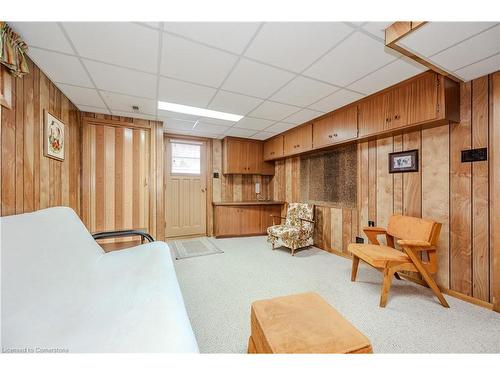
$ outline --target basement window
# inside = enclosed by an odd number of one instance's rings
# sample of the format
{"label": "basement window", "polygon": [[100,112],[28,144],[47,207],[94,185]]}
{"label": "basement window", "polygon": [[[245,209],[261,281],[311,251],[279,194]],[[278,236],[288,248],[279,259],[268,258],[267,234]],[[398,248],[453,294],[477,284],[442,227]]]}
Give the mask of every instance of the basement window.
{"label": "basement window", "polygon": [[201,175],[201,143],[190,143],[182,141],[171,140],[171,174],[178,174]]}

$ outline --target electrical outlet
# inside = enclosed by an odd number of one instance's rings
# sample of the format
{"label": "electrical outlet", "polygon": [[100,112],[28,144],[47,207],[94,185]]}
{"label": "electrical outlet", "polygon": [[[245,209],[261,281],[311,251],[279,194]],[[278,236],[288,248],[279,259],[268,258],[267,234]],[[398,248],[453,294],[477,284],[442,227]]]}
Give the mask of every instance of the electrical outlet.
{"label": "electrical outlet", "polygon": [[368,222],[368,226],[371,227],[375,227],[375,222],[370,220]]}
{"label": "electrical outlet", "polygon": [[364,243],[364,239],[360,237],[356,236],[356,243],[360,243],[360,244]]}

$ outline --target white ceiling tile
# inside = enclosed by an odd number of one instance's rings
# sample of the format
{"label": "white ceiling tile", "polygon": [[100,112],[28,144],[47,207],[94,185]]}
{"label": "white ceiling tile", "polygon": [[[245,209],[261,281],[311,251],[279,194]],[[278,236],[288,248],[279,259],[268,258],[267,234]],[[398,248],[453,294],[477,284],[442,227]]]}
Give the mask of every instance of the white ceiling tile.
{"label": "white ceiling tile", "polygon": [[208,123],[216,125],[225,126],[232,126],[237,122],[233,121],[228,121],[219,119],[204,117],[199,117],[198,120],[202,122]]}
{"label": "white ceiling tile", "polygon": [[218,87],[222,82],[230,71],[237,59],[237,57],[231,54],[195,43],[180,38],[165,34],[163,38],[163,42],[161,66],[161,74],[167,76],[201,84]]}
{"label": "white ceiling tile", "polygon": [[323,83],[304,77],[298,76],[270,98],[273,100],[298,106],[305,107],[334,91],[338,90],[337,87]]}
{"label": "white ceiling tile", "polygon": [[160,77],[159,96],[159,100],[164,101],[191,106],[204,107],[207,105],[216,92],[216,89],[171,79]]}
{"label": "white ceiling tile", "polygon": [[295,124],[301,124],[311,120],[322,115],[324,113],[322,112],[316,111],[308,109],[304,109],[284,119],[283,122],[285,122]]}
{"label": "white ceiling tile", "polygon": [[264,25],[245,53],[246,56],[293,71],[299,72],[306,68],[328,50],[349,34],[353,29],[340,22],[271,22]]}
{"label": "white ceiling tile", "polygon": [[156,116],[148,115],[149,114],[131,112],[125,111],[111,111],[112,115],[127,117],[135,118],[139,119],[148,120],[156,120]]}
{"label": "white ceiling tile", "polygon": [[494,22],[428,22],[399,41],[398,44],[416,52],[421,55],[427,57],[466,39],[494,25]]}
{"label": "white ceiling tile", "polygon": [[221,134],[215,133],[205,132],[197,129],[196,127],[190,134],[190,135],[195,136],[207,138],[216,138]]}
{"label": "white ceiling tile", "polygon": [[464,80],[464,81],[468,81],[500,70],[500,54],[496,55],[484,60],[455,71],[454,73]]}
{"label": "white ceiling tile", "polygon": [[192,130],[195,124],[195,121],[190,121],[181,119],[171,118],[161,117],[160,120],[163,121],[164,128],[167,129],[177,130],[190,131]]}
{"label": "white ceiling tile", "polygon": [[254,130],[242,129],[233,127],[233,128],[228,129],[228,131],[224,134],[228,136],[243,137],[249,137],[255,134],[257,132]]}
{"label": "white ceiling tile", "polygon": [[170,134],[176,136],[174,135],[185,136],[190,136],[192,135],[192,131],[191,130],[187,131],[180,130],[167,128],[164,127],[164,133]]}
{"label": "white ceiling tile", "polygon": [[499,25],[472,38],[431,57],[430,60],[443,67],[450,72],[476,62],[500,52],[500,25]]}
{"label": "white ceiling tile", "polygon": [[294,75],[285,71],[244,59],[242,58],[223,85],[223,89],[262,98],[267,98],[287,82],[292,79]]}
{"label": "white ceiling tile", "polygon": [[28,45],[30,47],[37,47],[49,49],[65,53],[75,54],[67,39],[63,33],[58,23],[54,22],[9,22],[9,26],[11,26],[15,32],[17,32]]}
{"label": "white ceiling tile", "polygon": [[348,86],[348,88],[368,95],[374,93],[411,77],[428,69],[415,63],[411,63],[401,59],[399,59],[376,71],[356,82]]}
{"label": "white ceiling tile", "polygon": [[87,60],[83,61],[93,79],[99,89],[137,96],[151,98],[155,98],[156,94],[156,76],[149,74],[109,65]]}
{"label": "white ceiling tile", "polygon": [[342,90],[336,92],[331,95],[326,97],[310,106],[310,108],[316,110],[324,112],[329,112],[348,104],[360,99],[364,96],[347,90],[342,89]]}
{"label": "white ceiling tile", "polygon": [[179,120],[188,121],[192,122],[193,124],[200,119],[199,118],[198,116],[189,115],[176,112],[166,111],[162,110],[158,110],[158,116],[162,118],[179,119]]}
{"label": "white ceiling tile", "polygon": [[252,139],[262,140],[266,140],[266,139],[270,138],[275,135],[275,133],[267,132],[260,132],[250,137]]}
{"label": "white ceiling tile", "polygon": [[77,105],[78,109],[85,112],[89,112],[105,114],[111,114],[107,109],[98,107],[82,105]]}
{"label": "white ceiling tile", "polygon": [[65,22],[63,25],[80,56],[123,66],[134,68],[152,73],[156,73],[157,69],[158,47],[159,32],[134,23],[126,22]]}
{"label": "white ceiling tile", "polygon": [[162,27],[161,22],[139,22],[139,24],[151,27],[157,29],[162,29]]}
{"label": "white ceiling tile", "polygon": [[135,112],[132,107],[136,104],[139,108],[138,112],[142,114],[156,115],[156,101],[153,99],[149,99],[139,98],[131,96],[101,91],[101,94],[106,103],[111,110],[112,111],[116,111]]}
{"label": "white ceiling tile", "polygon": [[279,122],[265,129],[266,132],[280,133],[296,127],[296,126],[297,125]]}
{"label": "white ceiling tile", "polygon": [[105,108],[105,105],[98,93],[95,89],[86,88],[58,83],[57,86],[74,104],[78,105],[93,106],[91,107]]}
{"label": "white ceiling tile", "polygon": [[80,62],[76,57],[46,51],[35,48],[30,48],[28,54],[39,68],[53,81],[63,83],[86,87],[93,87],[92,83]]}
{"label": "white ceiling tile", "polygon": [[246,114],[264,101],[263,100],[247,96],[241,94],[231,93],[226,91],[220,90],[214,98],[208,108],[219,111],[242,115]]}
{"label": "white ceiling tile", "polygon": [[395,22],[366,22],[368,23],[364,24],[362,28],[373,35],[385,40],[385,29]]}
{"label": "white ceiling tile", "polygon": [[222,134],[229,129],[230,126],[226,126],[216,125],[200,121],[198,122],[197,122],[194,128],[194,130],[207,133],[216,134]]}
{"label": "white ceiling tile", "polygon": [[304,74],[337,85],[344,86],[354,81],[399,57],[396,53],[385,48],[383,43],[379,42],[360,32],[356,32],[346,40],[307,70]]}
{"label": "white ceiling tile", "polygon": [[176,34],[182,35],[188,38],[216,47],[230,51],[234,53],[241,54],[260,24],[259,23],[249,22],[167,22],[165,25],[165,30]]}
{"label": "white ceiling tile", "polygon": [[250,113],[249,112],[249,116],[270,120],[278,121],[286,117],[299,110],[297,107],[270,101],[266,101],[257,108]]}
{"label": "white ceiling tile", "polygon": [[265,128],[269,126],[275,122],[273,121],[246,117],[241,120],[235,124],[235,127],[247,129],[260,130]]}

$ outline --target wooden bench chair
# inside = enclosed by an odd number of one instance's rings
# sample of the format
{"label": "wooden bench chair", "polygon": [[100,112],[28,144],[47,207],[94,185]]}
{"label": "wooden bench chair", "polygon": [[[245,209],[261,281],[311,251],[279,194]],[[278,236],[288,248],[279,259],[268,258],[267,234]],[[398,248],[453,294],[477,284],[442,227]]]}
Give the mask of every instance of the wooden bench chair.
{"label": "wooden bench chair", "polygon": [[[438,286],[429,273],[436,273],[438,268],[437,261],[436,246],[441,229],[441,223],[413,217],[398,215],[393,215],[389,221],[387,229],[376,227],[367,227],[363,229],[371,244],[363,244],[353,243],[349,244],[348,249],[353,254],[351,281],[355,281],[360,259],[383,272],[384,278],[381,292],[380,307],[385,307],[393,276],[399,279],[398,271],[408,271],[419,272],[444,307],[449,307]],[[387,246],[381,245],[377,239],[378,235],[386,235]],[[420,253],[427,253],[426,261],[421,260]],[[402,251],[395,248],[395,239],[397,239],[397,244],[401,247]]]}

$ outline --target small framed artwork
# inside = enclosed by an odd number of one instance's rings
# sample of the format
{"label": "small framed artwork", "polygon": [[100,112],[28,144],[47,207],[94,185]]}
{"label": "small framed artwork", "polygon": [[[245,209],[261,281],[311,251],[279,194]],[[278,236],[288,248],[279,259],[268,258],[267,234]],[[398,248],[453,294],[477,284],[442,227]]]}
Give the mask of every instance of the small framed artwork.
{"label": "small framed artwork", "polygon": [[60,120],[45,110],[45,114],[44,119],[45,123],[44,130],[44,156],[58,160],[63,161],[65,153],[65,124]]}
{"label": "small framed artwork", "polygon": [[417,172],[419,163],[418,160],[418,149],[406,151],[389,153],[389,173]]}

